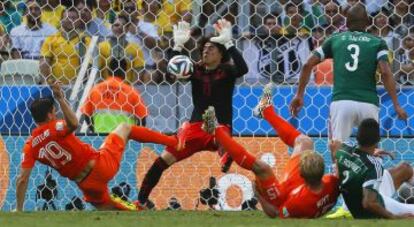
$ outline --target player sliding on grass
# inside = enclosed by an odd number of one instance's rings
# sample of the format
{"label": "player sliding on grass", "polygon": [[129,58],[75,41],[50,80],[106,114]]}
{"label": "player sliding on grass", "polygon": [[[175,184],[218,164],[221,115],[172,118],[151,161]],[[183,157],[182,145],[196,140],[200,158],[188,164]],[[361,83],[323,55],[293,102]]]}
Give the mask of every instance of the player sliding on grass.
{"label": "player sliding on grass", "polygon": [[338,185],[338,179],[336,176],[329,174],[324,175],[324,161],[321,155],[313,151],[313,142],[311,138],[302,134],[286,121],[276,114],[271,102],[271,86],[267,85],[264,90],[264,94],[257,108],[256,115],[267,120],[278,133],[280,138],[284,143],[293,148],[293,152],[287,164],[282,179],[276,179],[271,167],[251,154],[229,136],[225,128],[221,125],[217,125],[214,108],[209,108],[203,116],[204,122],[203,129],[212,134],[215,134],[216,141],[224,147],[238,165],[245,169],[250,170],[256,175],[256,190],[261,204],[265,213],[270,217],[293,218],[314,218],[322,216],[332,208],[336,203],[337,198],[339,194]]}
{"label": "player sliding on grass", "polygon": [[107,184],[115,175],[118,171],[126,143],[131,139],[140,142],[151,142],[173,147],[177,147],[177,141],[175,137],[170,137],[143,127],[121,124],[111,133],[107,137],[98,152],[88,144],[81,141],[74,135],[74,131],[78,128],[78,120],[65,99],[59,83],[54,83],[51,87],[53,91],[54,97],[60,105],[64,116],[64,120],[57,119],[53,98],[41,98],[34,100],[30,107],[31,114],[37,124],[37,128],[33,130],[32,134],[28,139],[23,149],[24,157],[21,166],[20,174],[17,179],[16,191],[17,211],[22,211],[23,209],[26,191],[31,171],[37,161],[54,168],[63,176],[75,182],[83,193],[86,201],[90,203],[100,210],[137,210],[134,205],[119,202],[119,200],[110,196],[108,189]]}

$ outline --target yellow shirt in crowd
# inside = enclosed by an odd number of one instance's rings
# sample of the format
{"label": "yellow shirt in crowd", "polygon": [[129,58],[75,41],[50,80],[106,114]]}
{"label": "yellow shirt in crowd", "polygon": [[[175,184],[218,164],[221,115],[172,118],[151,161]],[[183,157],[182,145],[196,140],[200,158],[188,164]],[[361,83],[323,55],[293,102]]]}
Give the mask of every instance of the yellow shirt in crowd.
{"label": "yellow shirt in crowd", "polygon": [[[126,69],[127,75],[126,73],[126,78],[129,83],[135,82],[139,78],[136,78],[134,73],[132,69],[138,69],[143,68],[145,63],[143,53],[140,47],[133,43],[128,43],[124,50],[126,57],[127,62]],[[106,79],[109,75],[109,66],[111,59],[111,45],[109,41],[104,41],[99,44],[99,55],[98,66],[101,71],[101,76]]]}
{"label": "yellow shirt in crowd", "polygon": [[[68,40],[62,36],[61,32],[59,32],[54,35],[47,37],[44,42],[41,49],[41,56],[43,57],[50,58],[52,62],[52,74],[54,78],[61,81],[62,83],[67,84],[74,81],[81,64],[80,57],[82,50],[84,55],[89,45],[90,39],[89,37],[82,38],[83,34],[78,35],[69,40]],[[85,47],[80,47],[83,45]]]}
{"label": "yellow shirt in crowd", "polygon": [[[172,32],[172,25],[177,24],[180,19],[181,19],[180,14],[186,11],[191,11],[192,7],[192,1],[190,0],[162,0],[162,5],[156,21],[157,24],[159,29],[159,34],[163,34],[166,32]],[[142,10],[142,1],[144,0],[137,0],[138,8]]]}

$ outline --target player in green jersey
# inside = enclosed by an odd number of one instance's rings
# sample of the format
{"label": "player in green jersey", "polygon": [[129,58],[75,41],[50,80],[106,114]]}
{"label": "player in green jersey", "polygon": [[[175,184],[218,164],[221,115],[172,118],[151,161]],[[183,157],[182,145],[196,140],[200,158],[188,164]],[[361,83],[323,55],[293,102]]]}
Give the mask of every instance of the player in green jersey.
{"label": "player in green jersey", "polygon": [[297,92],[295,97],[291,103],[290,110],[295,117],[303,105],[303,99],[305,88],[310,79],[310,75],[314,67],[326,58],[333,58],[334,79],[332,101],[330,108],[332,139],[339,141],[339,145],[350,137],[353,127],[358,126],[361,121],[366,118],[373,118],[378,120],[379,104],[376,88],[376,70],[379,68],[385,88],[390,96],[397,114],[399,118],[406,119],[407,115],[402,107],[401,108],[397,99],[395,84],[388,61],[388,50],[385,41],[380,38],[366,32],[365,31],[369,23],[368,15],[363,5],[358,4],[349,10],[347,17],[347,26],[350,31],[335,34],[330,37],[319,47],[314,52],[303,67],[301,74]]}
{"label": "player in green jersey", "polygon": [[[343,142],[347,141],[351,135],[353,127],[358,126],[363,119],[370,118],[375,118],[378,122],[379,114],[379,103],[376,88],[376,72],[378,68],[381,73],[383,83],[385,88],[390,96],[397,114],[400,119],[406,119],[407,115],[403,108],[401,108],[397,99],[395,84],[388,60],[388,50],[385,41],[380,38],[366,32],[369,23],[369,19],[365,7],[361,4],[357,4],[348,11],[347,18],[347,23],[348,31],[334,34],[325,41],[322,46],[317,48],[302,68],[297,92],[290,106],[290,111],[296,117],[303,105],[303,99],[305,88],[310,78],[311,73],[314,67],[326,58],[333,58],[334,79],[332,101],[330,105],[330,124],[329,128],[330,150],[337,150]],[[346,212],[338,216],[349,216]]]}
{"label": "player in green jersey", "polygon": [[357,138],[358,146],[350,146],[346,144],[342,144],[341,148],[335,152],[335,158],[337,166],[337,170],[340,180],[340,189],[347,206],[355,218],[393,218],[414,217],[414,205],[401,203],[391,198],[398,188],[405,182],[413,183],[413,169],[409,164],[403,163],[393,168],[388,169],[384,169],[382,165],[382,161],[376,154],[378,142],[380,141],[379,123],[374,119],[370,118],[362,121],[358,129]]}

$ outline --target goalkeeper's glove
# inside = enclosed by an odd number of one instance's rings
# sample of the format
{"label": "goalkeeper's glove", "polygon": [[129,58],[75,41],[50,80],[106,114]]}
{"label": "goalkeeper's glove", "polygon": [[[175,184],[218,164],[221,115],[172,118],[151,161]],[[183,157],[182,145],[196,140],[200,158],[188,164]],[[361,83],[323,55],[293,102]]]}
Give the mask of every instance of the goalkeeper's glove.
{"label": "goalkeeper's glove", "polygon": [[215,30],[219,33],[219,35],[215,37],[210,38],[210,41],[213,42],[218,43],[223,45],[228,49],[233,46],[234,46],[232,39],[232,26],[230,22],[225,19],[220,19],[214,25]]}
{"label": "goalkeeper's glove", "polygon": [[173,25],[173,33],[174,45],[173,50],[177,51],[181,51],[184,46],[185,43],[189,40],[190,36],[190,24],[184,21],[180,21],[177,25]]}

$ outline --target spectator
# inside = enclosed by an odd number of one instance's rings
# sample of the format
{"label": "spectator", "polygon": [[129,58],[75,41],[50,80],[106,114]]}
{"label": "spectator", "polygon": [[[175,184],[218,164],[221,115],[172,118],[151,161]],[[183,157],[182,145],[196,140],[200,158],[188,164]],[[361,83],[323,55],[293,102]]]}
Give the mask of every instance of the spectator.
{"label": "spectator", "polygon": [[44,41],[47,37],[56,33],[57,31],[54,27],[48,24],[41,22],[41,9],[39,4],[34,0],[27,0],[26,4],[26,8],[24,14],[26,20],[26,24],[22,24],[12,29],[10,36],[12,44],[12,57],[15,59],[23,58],[26,59],[40,59],[40,49]]}
{"label": "spectator", "polygon": [[99,43],[99,55],[98,66],[101,70],[101,76],[106,79],[110,74],[108,71],[108,67],[110,62],[112,58],[117,59],[127,59],[126,68],[126,78],[129,83],[135,84],[138,80],[143,68],[145,63],[143,53],[140,47],[134,43],[128,42],[126,38],[127,30],[127,26],[129,22],[127,17],[120,15],[116,19],[112,27],[112,36],[106,41]]}
{"label": "spectator", "polygon": [[96,18],[97,17],[106,22],[111,24],[114,22],[116,15],[115,11],[112,9],[111,4],[111,0],[97,0],[97,9],[95,10],[96,14]]}
{"label": "spectator", "polygon": [[396,50],[400,45],[399,39],[400,39],[399,35],[394,32],[391,27],[388,13],[386,11],[382,11],[380,12],[374,16],[373,26],[369,29],[370,32],[375,35],[380,37],[385,40],[390,51]]}
{"label": "spectator", "polygon": [[405,85],[414,85],[414,28],[411,28],[409,33],[408,34],[403,40],[401,49],[397,51],[397,53],[395,57],[395,62],[398,64],[393,68],[398,70],[396,80]]}
{"label": "spectator", "polygon": [[86,35],[91,36],[97,36],[101,39],[98,40],[103,40],[110,36],[111,32],[109,28],[106,25],[105,21],[98,17],[93,17],[92,14],[93,11],[96,6],[96,1],[94,0],[78,0],[75,6],[78,11],[80,15],[81,21],[80,19],[81,29],[84,30]]}
{"label": "spectator", "polygon": [[333,34],[333,33],[337,32],[341,32],[346,30],[345,19],[345,17],[341,14],[339,4],[335,1],[330,1],[330,2],[326,4],[324,9],[325,11],[325,16],[327,23],[326,31],[327,35]]}
{"label": "spectator", "polygon": [[54,35],[48,37],[43,44],[41,50],[40,67],[40,71],[44,78],[51,81],[56,80],[60,80],[63,84],[68,84],[74,81],[81,64],[82,59],[85,54],[91,38],[85,36],[77,31],[76,28],[79,27],[79,16],[78,11],[74,8],[70,8],[63,11],[61,22],[60,31]]}
{"label": "spectator", "polygon": [[400,35],[400,37],[404,37],[408,34],[408,29],[412,27],[414,23],[414,16],[413,12],[414,8],[414,5],[412,0],[393,0],[389,7],[389,10],[393,13],[391,17],[391,20],[394,27],[393,28],[396,33]]}
{"label": "spectator", "polygon": [[17,11],[13,5],[10,0],[3,0],[5,1],[0,1],[0,25],[4,27],[5,28],[7,33],[9,33],[12,29],[13,28],[21,24],[21,16],[19,12]]}
{"label": "spectator", "polygon": [[[161,37],[165,46],[169,46],[169,41],[172,36],[172,25],[176,24],[180,21],[183,20],[191,24],[192,16],[191,12],[192,6],[192,0],[158,0],[161,4],[161,8],[159,13],[157,16],[157,22],[159,30],[159,34],[161,34]],[[144,4],[142,3],[150,4],[151,2],[157,0],[138,0],[138,4],[140,9],[142,9]]]}
{"label": "spectator", "polygon": [[[127,61],[126,59],[119,59],[112,58],[109,65],[110,71],[110,76],[104,81],[96,85],[90,92],[84,104],[81,109],[87,123],[88,123],[90,131],[98,133],[106,133],[111,131],[121,123],[126,123],[140,125],[145,125],[145,119],[148,114],[145,104],[138,91],[131,86],[124,82],[126,73]],[[118,23],[119,17],[114,23]]]}
{"label": "spectator", "polygon": [[[160,10],[161,4],[160,6],[159,2],[154,0],[155,1],[144,1],[142,6],[143,8],[141,11],[143,17],[139,19],[134,21],[129,24],[128,29],[127,40],[132,43],[136,43],[138,46],[142,47],[143,52],[145,61],[145,70],[141,80],[145,83],[151,81],[158,82],[163,80],[161,75],[155,71],[158,67],[157,68],[156,63],[162,59],[155,59],[160,55],[162,51],[157,48],[160,37],[158,33],[158,28],[156,24],[156,16]],[[132,6],[136,6],[134,1]],[[123,3],[126,5],[129,3]]]}
{"label": "spectator", "polygon": [[2,62],[10,58],[9,53],[10,40],[8,35],[6,32],[4,27],[0,24],[0,66]]}
{"label": "spectator", "polygon": [[305,12],[303,8],[303,4],[297,5],[293,3],[290,2],[285,5],[285,12],[286,16],[283,21],[283,25],[284,27],[283,31],[282,31],[285,36],[290,37],[294,37],[299,36],[303,37],[309,35],[309,31],[305,28],[303,26],[303,16]]}
{"label": "spectator", "polygon": [[258,30],[258,35],[251,39],[250,33],[242,42],[243,47],[243,55],[249,67],[249,73],[245,76],[245,80],[250,83],[259,81],[263,83],[267,83],[270,81],[277,83],[282,83],[284,79],[283,75],[277,73],[277,65],[276,60],[278,52],[276,51],[277,41],[280,36],[281,31],[281,27],[277,23],[277,18],[272,15],[267,15],[264,19],[263,24]]}
{"label": "spectator", "polygon": [[60,4],[60,0],[40,0],[41,3],[42,15],[41,19],[43,23],[45,23],[49,24],[53,26],[57,29],[59,29],[60,23],[62,17],[63,11],[64,13],[65,7],[61,5]]}
{"label": "spectator", "polygon": [[[303,3],[304,5],[304,14],[303,13],[304,19],[304,24],[307,29],[310,30],[318,26],[325,26],[327,23],[326,19],[324,16],[324,10],[323,5],[318,1],[320,0],[310,0],[310,4],[308,5]],[[310,6],[307,8],[305,8],[306,6]]]}

